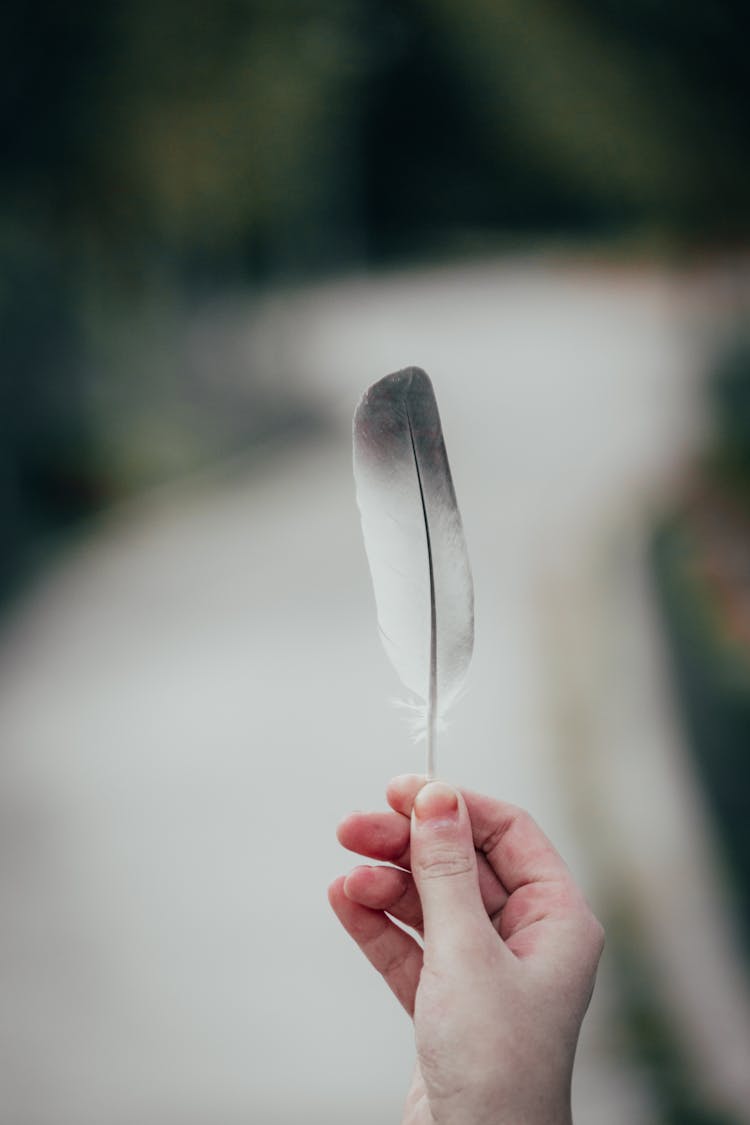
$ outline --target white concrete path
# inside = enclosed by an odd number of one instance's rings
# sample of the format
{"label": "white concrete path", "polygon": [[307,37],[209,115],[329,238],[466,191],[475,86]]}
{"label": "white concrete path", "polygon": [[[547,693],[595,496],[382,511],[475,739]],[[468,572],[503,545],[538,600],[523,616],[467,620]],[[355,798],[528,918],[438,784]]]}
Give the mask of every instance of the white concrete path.
{"label": "white concrete path", "polygon": [[[388,777],[422,766],[389,699],[399,690],[378,641],[350,474],[349,418],[366,383],[408,362],[425,366],[435,382],[475,571],[478,637],[469,690],[440,749],[440,770],[446,777],[526,805],[544,825],[595,900],[602,872],[571,803],[561,754],[550,636],[590,636],[559,609],[572,604],[599,620],[601,588],[589,600],[581,585],[619,526],[635,526],[698,438],[695,380],[706,346],[714,296],[703,288],[648,272],[627,273],[518,262],[460,270],[347,281],[269,300],[237,323],[235,344],[266,374],[315,391],[337,422],[328,439],[276,454],[251,472],[235,469],[164,491],[110,517],[39,585],[6,626],[0,657],[0,902],[0,1051],[1,1125],[235,1125],[374,1125],[396,1120],[411,1066],[410,1028],[377,979],[339,931],[324,902],[327,881],[350,863],[332,838],[336,821],[352,807],[378,806]],[[659,1125],[647,1088],[625,1059],[606,962],[581,1049],[576,1089],[576,1125]],[[654,731],[670,704],[659,689]]]}

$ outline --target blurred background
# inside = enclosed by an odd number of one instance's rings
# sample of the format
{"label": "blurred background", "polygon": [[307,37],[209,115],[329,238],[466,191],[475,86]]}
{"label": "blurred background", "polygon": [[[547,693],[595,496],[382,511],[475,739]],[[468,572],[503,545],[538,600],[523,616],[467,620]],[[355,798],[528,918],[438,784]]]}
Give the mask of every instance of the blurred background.
{"label": "blurred background", "polygon": [[414,1054],[408,1023],[327,911],[325,885],[354,860],[338,853],[333,827],[351,807],[380,807],[387,778],[423,764],[390,700],[400,689],[380,647],[350,474],[350,414],[368,383],[411,362],[426,367],[435,383],[475,572],[478,638],[469,691],[441,745],[443,776],[529,807],[566,857],[608,929],[608,946],[580,1049],[574,1094],[577,1125],[733,1125],[750,1121],[750,257],[747,20],[740,2],[488,0],[245,0],[60,3],[7,0],[0,37],[0,517],[0,902],[0,1119],[1,1125],[396,1122]]}

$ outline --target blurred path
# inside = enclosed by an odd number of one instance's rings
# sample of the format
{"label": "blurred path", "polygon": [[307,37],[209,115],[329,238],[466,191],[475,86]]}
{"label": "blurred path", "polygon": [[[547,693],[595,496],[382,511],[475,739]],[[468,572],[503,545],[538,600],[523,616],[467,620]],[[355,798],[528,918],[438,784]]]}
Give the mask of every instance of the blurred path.
{"label": "blurred path", "polygon": [[[646,509],[698,440],[695,381],[710,335],[705,293],[653,274],[596,272],[520,263],[341,283],[273,299],[237,324],[252,358],[294,385],[314,386],[337,423],[328,440],[272,455],[261,469],[228,473],[163,492],[110,518],[20,607],[3,640],[0,687],[2,895],[0,1054],[4,1125],[227,1123],[359,1125],[396,1121],[411,1065],[410,1028],[358,954],[337,931],[323,899],[326,883],[349,863],[333,841],[333,825],[349,808],[381,804],[383,785],[393,773],[421,768],[421,758],[387,700],[399,691],[378,641],[351,480],[349,430],[352,407],[367,382],[409,362],[426,366],[436,384],[475,571],[478,637],[469,690],[440,749],[443,775],[529,806],[596,899],[601,874],[560,777],[560,747],[548,649],[560,606],[577,605],[585,620],[564,636],[589,636],[602,601],[588,600],[580,584],[624,520],[642,527]],[[583,1041],[576,1087],[577,1125],[658,1125],[647,1086],[626,1060],[606,963]],[[651,702],[658,720],[669,704],[661,693]]]}

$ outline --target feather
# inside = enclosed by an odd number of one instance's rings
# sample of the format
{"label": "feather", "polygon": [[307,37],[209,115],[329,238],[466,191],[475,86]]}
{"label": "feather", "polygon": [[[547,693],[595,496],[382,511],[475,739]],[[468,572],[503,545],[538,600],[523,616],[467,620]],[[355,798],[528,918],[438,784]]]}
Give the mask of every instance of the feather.
{"label": "feather", "polygon": [[374,588],[380,633],[386,652],[405,686],[417,697],[421,719],[420,728],[427,737],[427,776],[435,776],[436,734],[445,714],[462,689],[473,649],[473,585],[462,525],[447,458],[436,400],[430,380],[423,370],[411,366],[377,381],[363,396],[355,412],[353,430],[355,483],[364,539]]}

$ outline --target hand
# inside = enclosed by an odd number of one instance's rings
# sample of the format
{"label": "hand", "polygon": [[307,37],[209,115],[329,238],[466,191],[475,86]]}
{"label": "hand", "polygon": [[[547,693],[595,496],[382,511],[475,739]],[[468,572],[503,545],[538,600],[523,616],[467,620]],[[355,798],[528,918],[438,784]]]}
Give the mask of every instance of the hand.
{"label": "hand", "polygon": [[[404,1110],[403,1125],[571,1125],[570,1086],[579,1027],[588,1006],[604,934],[561,858],[527,813],[505,803],[411,775],[392,780],[386,794],[392,813],[352,813],[338,828],[339,841],[348,849],[395,866],[360,867],[331,884],[329,899],[341,922],[385,980],[414,1021],[418,1064]],[[424,947],[392,921],[392,917],[424,936]]]}

